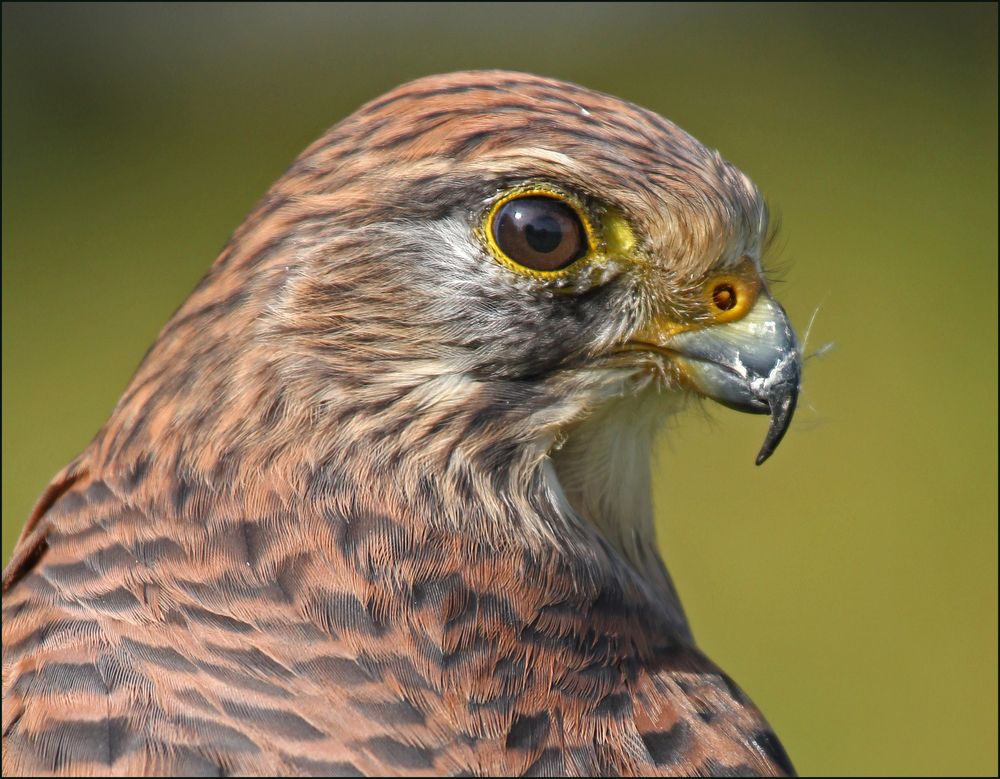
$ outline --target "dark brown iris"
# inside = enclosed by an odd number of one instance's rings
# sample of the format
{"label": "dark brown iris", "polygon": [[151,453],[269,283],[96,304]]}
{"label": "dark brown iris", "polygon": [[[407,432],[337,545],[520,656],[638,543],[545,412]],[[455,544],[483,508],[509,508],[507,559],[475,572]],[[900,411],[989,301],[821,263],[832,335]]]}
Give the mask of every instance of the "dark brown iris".
{"label": "dark brown iris", "polygon": [[505,202],[495,214],[492,225],[493,236],[498,247],[514,262],[534,270],[545,271],[555,271],[565,267],[585,254],[587,248],[586,233],[578,215],[569,205],[552,197],[538,196],[526,196]]}
{"label": "dark brown iris", "polygon": [[737,294],[735,288],[729,284],[719,284],[713,291],[712,299],[716,307],[722,311],[728,311],[737,305]]}

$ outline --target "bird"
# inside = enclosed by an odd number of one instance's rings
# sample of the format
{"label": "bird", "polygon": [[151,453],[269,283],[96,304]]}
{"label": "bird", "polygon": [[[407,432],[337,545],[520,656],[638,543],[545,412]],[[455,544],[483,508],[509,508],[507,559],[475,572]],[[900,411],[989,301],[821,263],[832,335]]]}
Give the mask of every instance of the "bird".
{"label": "bird", "polygon": [[801,383],[801,354],[790,319],[770,291],[763,259],[769,232],[768,206],[754,182],[719,154],[655,112],[575,84],[523,73],[486,70],[422,77],[369,102],[310,144],[262,198],[158,336],[96,438],[44,489],[3,574],[3,771],[5,775],[792,775],[795,768],[758,707],[698,646],[657,545],[651,496],[653,441],[682,407],[703,397],[769,419],[758,465],[773,453],[792,419]]}

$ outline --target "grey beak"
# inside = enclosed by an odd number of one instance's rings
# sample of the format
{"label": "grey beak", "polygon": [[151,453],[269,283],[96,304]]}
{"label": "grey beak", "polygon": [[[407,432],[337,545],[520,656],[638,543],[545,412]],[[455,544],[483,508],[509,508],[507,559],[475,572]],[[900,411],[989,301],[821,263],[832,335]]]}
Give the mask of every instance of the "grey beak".
{"label": "grey beak", "polygon": [[700,393],[728,407],[749,413],[770,414],[770,424],[755,463],[759,466],[774,452],[791,423],[800,387],[801,369],[800,352],[794,332],[782,307],[766,294],[761,294],[747,315],[736,321],[677,333],[663,343],[662,347],[669,349],[682,374]]}

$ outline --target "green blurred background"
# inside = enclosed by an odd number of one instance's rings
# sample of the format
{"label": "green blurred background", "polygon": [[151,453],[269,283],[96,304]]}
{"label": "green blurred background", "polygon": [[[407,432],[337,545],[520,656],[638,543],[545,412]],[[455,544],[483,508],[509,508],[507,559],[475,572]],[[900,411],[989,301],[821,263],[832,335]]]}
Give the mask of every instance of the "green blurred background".
{"label": "green blurred background", "polygon": [[105,419],[148,345],[258,197],[312,139],[363,102],[402,82],[426,74],[465,68],[503,67],[562,77],[635,101],[674,120],[748,172],[764,190],[783,225],[773,258],[783,280],[777,291],[801,329],[819,306],[809,349],[834,341],[834,351],[808,363],[801,414],[780,450],[763,469],[752,464],[766,421],[717,409],[690,413],[664,443],[656,496],[664,548],[703,647],[755,697],[803,774],[997,774],[997,7],[993,5],[902,6],[546,5],[47,6],[3,5],[3,555],[6,560],[29,508],[52,474],[83,448]]}

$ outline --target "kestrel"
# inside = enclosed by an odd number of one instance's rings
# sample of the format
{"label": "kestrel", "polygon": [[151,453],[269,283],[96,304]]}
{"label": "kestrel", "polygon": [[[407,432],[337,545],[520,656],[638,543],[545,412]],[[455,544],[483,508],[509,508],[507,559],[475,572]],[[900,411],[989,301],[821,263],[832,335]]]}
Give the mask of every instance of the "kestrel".
{"label": "kestrel", "polygon": [[774,450],[790,421],[800,385],[800,351],[785,312],[768,292],[760,261],[769,221],[762,195],[745,175],[675,125],[636,105],[571,84],[518,73],[488,71],[425,77],[367,104],[312,144],[267,193],[157,339],[109,419],[86,450],[54,478],[32,513],[3,579],[3,770],[11,774],[630,775],[784,775],[794,770],[759,710],[697,647],[656,545],[650,495],[650,446],[656,432],[692,393],[771,418],[759,463]]}

